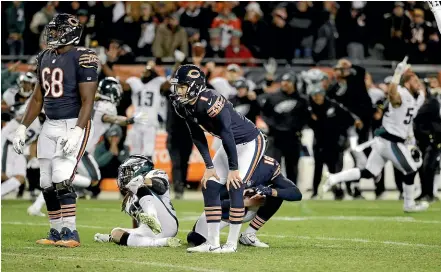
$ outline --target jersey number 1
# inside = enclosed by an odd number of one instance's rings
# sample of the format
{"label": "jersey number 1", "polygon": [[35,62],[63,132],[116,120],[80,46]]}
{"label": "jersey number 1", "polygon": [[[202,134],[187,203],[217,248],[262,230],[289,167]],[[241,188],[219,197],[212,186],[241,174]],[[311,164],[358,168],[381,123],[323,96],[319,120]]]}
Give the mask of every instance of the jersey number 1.
{"label": "jersey number 1", "polygon": [[63,73],[62,69],[58,68],[54,68],[51,72],[51,68],[44,68],[41,73],[42,73],[42,83],[43,87],[45,90],[45,97],[50,95],[51,96],[55,98],[61,97],[63,94]]}

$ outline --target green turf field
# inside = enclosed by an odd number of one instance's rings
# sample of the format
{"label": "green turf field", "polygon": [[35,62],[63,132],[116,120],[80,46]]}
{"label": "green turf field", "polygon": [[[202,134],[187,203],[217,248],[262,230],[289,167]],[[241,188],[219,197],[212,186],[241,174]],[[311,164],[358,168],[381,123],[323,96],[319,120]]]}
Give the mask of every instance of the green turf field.
{"label": "green turf field", "polygon": [[[194,271],[389,271],[441,271],[441,203],[433,204],[428,212],[419,214],[404,214],[401,210],[402,201],[345,201],[341,202],[321,201],[304,201],[300,203],[285,203],[273,219],[258,233],[261,240],[270,244],[269,250],[239,246],[237,254],[221,255],[193,254],[186,253],[186,241],[181,248],[159,248],[147,249],[120,247],[114,244],[100,244],[93,241],[95,232],[108,233],[114,226],[131,227],[130,217],[120,212],[118,201],[80,201],[77,222],[82,244],[81,248],[67,249],[35,245],[35,240],[46,234],[48,227],[46,218],[29,217],[25,214],[29,201],[2,200],[2,249],[2,271]],[[184,241],[187,233],[202,209],[202,201],[173,201],[180,220],[180,232],[178,236]],[[221,238],[226,239],[225,230]]]}

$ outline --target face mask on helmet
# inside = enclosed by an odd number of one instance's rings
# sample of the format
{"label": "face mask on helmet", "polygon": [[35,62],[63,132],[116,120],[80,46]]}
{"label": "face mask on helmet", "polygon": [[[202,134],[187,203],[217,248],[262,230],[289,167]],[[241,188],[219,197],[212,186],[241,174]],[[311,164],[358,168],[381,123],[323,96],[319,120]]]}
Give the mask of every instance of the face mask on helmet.
{"label": "face mask on helmet", "polygon": [[145,156],[139,155],[132,155],[125,161],[120,165],[118,169],[118,173],[117,184],[120,190],[123,194],[127,193],[127,189],[125,187],[133,178],[139,175],[144,175],[153,170],[153,162]]}
{"label": "face mask on helmet", "polygon": [[123,92],[122,87],[118,80],[115,78],[111,77],[107,77],[100,81],[100,82],[98,86],[98,90],[97,95],[98,100],[102,100],[109,101],[114,104],[118,105],[121,101]]}
{"label": "face mask on helmet", "polygon": [[82,28],[80,24],[78,19],[72,15],[66,14],[59,14],[45,27],[45,31],[46,43],[48,47],[56,49],[70,44],[76,45],[79,43],[82,31]]}
{"label": "face mask on helmet", "polygon": [[206,88],[205,81],[205,75],[197,66],[193,65],[181,65],[175,73],[173,78],[169,81],[172,85],[172,92],[175,97],[177,102],[183,104],[187,104],[192,102],[196,100],[200,93]]}
{"label": "face mask on helmet", "polygon": [[19,93],[22,97],[29,97],[32,93],[35,87],[37,80],[36,76],[33,74],[29,72],[21,75],[20,75],[18,79]]}

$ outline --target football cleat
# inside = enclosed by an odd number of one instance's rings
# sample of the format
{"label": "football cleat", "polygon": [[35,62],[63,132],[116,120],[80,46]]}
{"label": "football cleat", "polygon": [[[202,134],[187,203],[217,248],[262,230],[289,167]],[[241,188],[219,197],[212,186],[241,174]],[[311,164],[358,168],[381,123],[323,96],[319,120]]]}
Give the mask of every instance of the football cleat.
{"label": "football cleat", "polygon": [[180,239],[179,239],[175,237],[171,237],[167,238],[167,242],[166,240],[168,246],[171,247],[177,247],[181,246],[181,242]]}
{"label": "football cleat", "polygon": [[46,245],[55,245],[57,242],[61,240],[61,238],[60,234],[56,229],[52,228],[51,228],[48,234],[47,238],[40,239],[36,241],[37,244]]}
{"label": "football cleat", "polygon": [[248,246],[252,246],[257,247],[266,248],[270,247],[265,243],[261,242],[256,236],[256,233],[243,233],[240,235],[239,242],[240,244]]}
{"label": "football cleat", "polygon": [[233,253],[237,252],[237,245],[232,243],[228,243],[228,241],[226,244],[221,247],[221,253]]}
{"label": "football cleat", "polygon": [[423,202],[415,203],[413,205],[407,206],[405,204],[403,208],[404,212],[412,213],[410,212],[421,212],[427,210],[429,207],[429,203],[425,201],[421,201]]}
{"label": "football cleat", "polygon": [[96,233],[94,236],[94,240],[95,242],[106,243],[111,241],[111,235],[107,234]]}
{"label": "football cleat", "polygon": [[187,248],[187,252],[192,253],[221,253],[221,247],[219,246],[215,247],[208,243],[209,242],[205,242],[200,245],[195,247],[193,247]]}
{"label": "football cleat", "polygon": [[155,214],[139,213],[138,216],[139,222],[140,222],[148,226],[150,226],[149,227],[155,235],[156,235],[162,232],[162,228],[161,224],[159,220]]}
{"label": "football cleat", "polygon": [[318,193],[319,191],[319,197],[322,198],[326,192],[330,191],[332,187],[330,184],[329,178],[329,174],[330,173],[327,172],[323,173],[320,184],[319,183],[319,188]]}
{"label": "football cleat", "polygon": [[33,216],[45,217],[45,214],[41,212],[41,211],[37,209],[32,205],[29,207],[28,207],[27,211],[28,215]]}
{"label": "football cleat", "polygon": [[57,241],[55,244],[55,246],[71,248],[80,246],[80,242],[79,235],[77,231],[77,230],[72,231],[68,228],[67,227],[63,227],[61,231],[61,240]]}

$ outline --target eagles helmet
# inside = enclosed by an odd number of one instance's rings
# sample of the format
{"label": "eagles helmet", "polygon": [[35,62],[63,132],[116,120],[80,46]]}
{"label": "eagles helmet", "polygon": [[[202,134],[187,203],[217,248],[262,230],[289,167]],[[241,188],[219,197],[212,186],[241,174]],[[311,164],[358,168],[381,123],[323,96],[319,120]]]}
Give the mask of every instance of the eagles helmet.
{"label": "eagles helmet", "polygon": [[17,84],[19,88],[19,94],[23,97],[29,97],[32,93],[34,90],[35,86],[37,82],[37,78],[36,75],[30,72],[27,72],[20,75],[17,80]]}
{"label": "eagles helmet", "polygon": [[79,21],[75,16],[66,13],[62,13],[57,15],[46,25],[45,30],[46,44],[51,48],[59,48],[70,44],[76,45],[79,43],[82,31],[82,27]]}
{"label": "eagles helmet", "polygon": [[117,184],[122,194],[126,194],[127,190],[125,187],[133,178],[139,175],[143,175],[149,172],[154,169],[154,165],[152,161],[148,157],[141,155],[132,155],[127,159],[120,165],[118,169],[118,173]]}
{"label": "eagles helmet", "polygon": [[[198,66],[190,64],[185,65],[181,65],[174,74],[170,81],[173,87],[173,93],[175,96],[178,103],[186,104],[196,99],[200,93],[206,89],[206,78],[204,73]],[[178,85],[185,85],[188,87],[185,94],[178,94],[177,89]]]}
{"label": "eagles helmet", "polygon": [[118,105],[122,98],[123,91],[120,83],[119,80],[113,77],[107,77],[102,80],[99,83],[97,91],[97,98],[100,100],[104,100],[109,101],[114,104]]}

